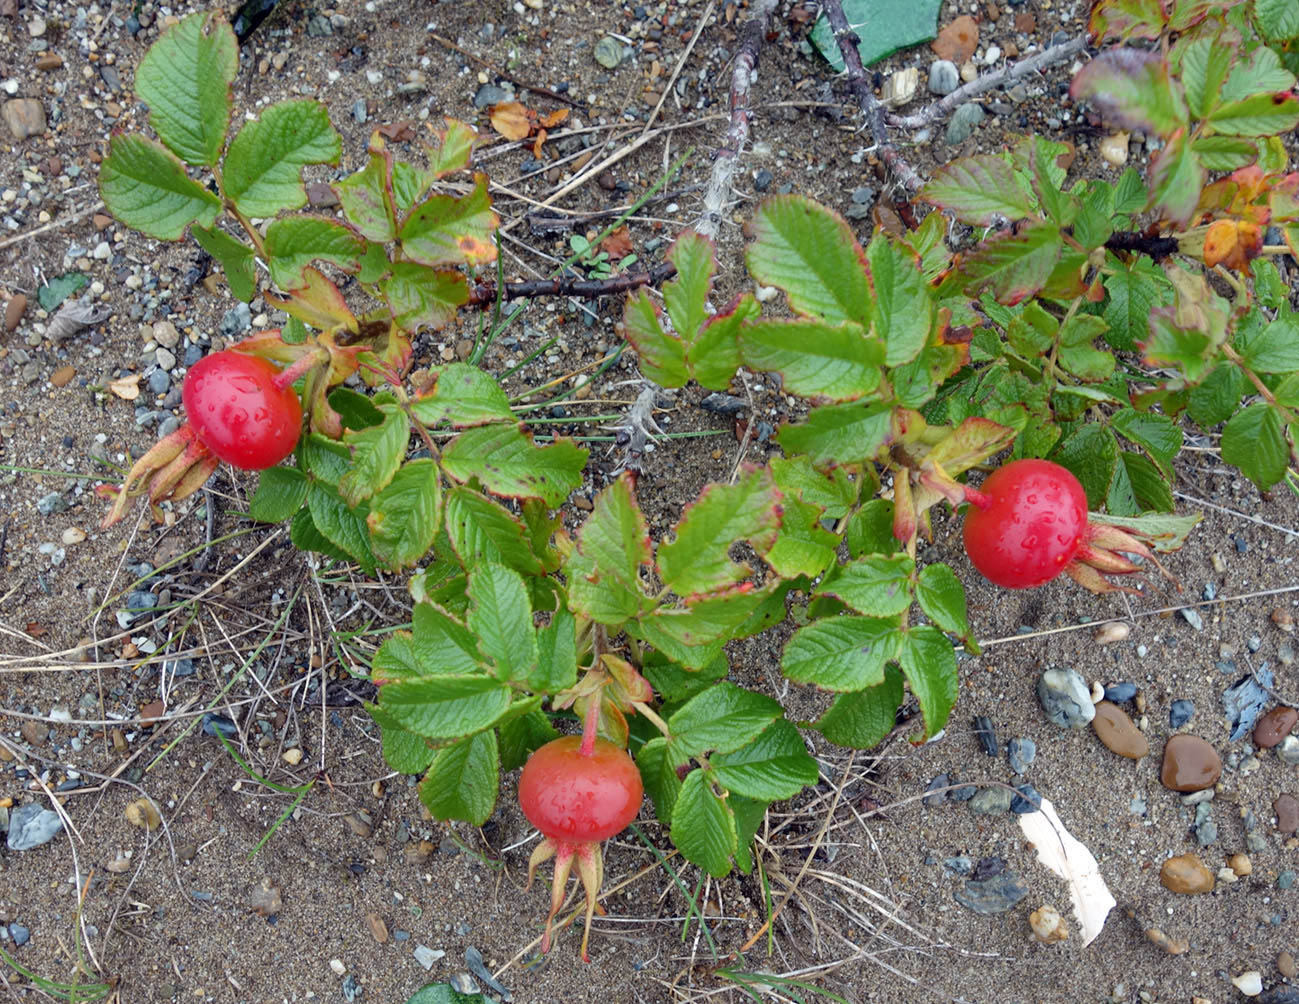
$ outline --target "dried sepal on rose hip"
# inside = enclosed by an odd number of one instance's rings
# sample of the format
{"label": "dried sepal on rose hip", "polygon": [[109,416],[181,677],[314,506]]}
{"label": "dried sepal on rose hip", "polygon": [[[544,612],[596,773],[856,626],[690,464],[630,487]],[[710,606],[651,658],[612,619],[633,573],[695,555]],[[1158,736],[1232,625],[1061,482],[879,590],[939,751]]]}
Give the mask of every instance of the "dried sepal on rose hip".
{"label": "dried sepal on rose hip", "polygon": [[1063,572],[1095,593],[1137,590],[1112,582],[1106,576],[1135,574],[1143,569],[1124,554],[1139,556],[1175,582],[1145,543],[1117,526],[1091,521],[1082,484],[1069,470],[1050,461],[1022,458],[996,469],[977,490],[964,485],[964,497],[969,503],[962,532],[966,552],[975,568],[993,583],[1011,589],[1031,588],[1045,584]]}
{"label": "dried sepal on rose hip", "polygon": [[153,506],[165,499],[180,501],[197,491],[223,460],[243,470],[260,470],[277,465],[294,450],[302,428],[302,408],[292,384],[304,371],[318,364],[318,359],[304,355],[298,363],[283,370],[261,357],[229,349],[205,356],[187,371],[182,388],[182,399],[188,419],[179,429],[160,440],[134,464],[120,487],[107,485],[98,490],[116,500],[102,524],[106,528],[122,518],[134,498],[146,493]]}
{"label": "dried sepal on rose hip", "polygon": [[542,953],[549,951],[554,918],[563,904],[571,870],[575,860],[586,897],[586,922],[580,950],[584,961],[590,961],[587,949],[591,923],[603,877],[602,841],[622,831],[638,814],[643,798],[643,785],[639,770],[626,750],[595,735],[595,716],[589,716],[582,736],[565,736],[545,744],[531,754],[522,771],[517,795],[524,815],[541,833],[543,838],[529,860],[528,883],[529,889],[539,865],[554,857],[555,861],[550,910],[541,944]]}

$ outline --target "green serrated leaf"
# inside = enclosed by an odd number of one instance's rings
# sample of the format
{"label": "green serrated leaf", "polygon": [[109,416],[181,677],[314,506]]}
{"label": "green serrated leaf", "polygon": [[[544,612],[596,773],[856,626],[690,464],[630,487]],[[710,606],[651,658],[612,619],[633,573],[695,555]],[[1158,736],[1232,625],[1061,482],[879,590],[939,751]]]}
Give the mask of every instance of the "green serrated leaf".
{"label": "green serrated leaf", "polygon": [[220,263],[225,273],[231,292],[236,298],[245,302],[250,302],[256,292],[253,248],[216,227],[210,229],[192,224],[190,232],[200,247]]}
{"label": "green serrated leaf", "polygon": [[1162,302],[1161,291],[1166,291],[1168,287],[1161,274],[1150,265],[1136,262],[1105,277],[1104,284],[1109,297],[1103,315],[1109,327],[1104,337],[1113,348],[1123,351],[1135,351],[1138,342],[1145,340],[1149,332],[1148,324],[1151,310]]}
{"label": "green serrated leaf", "polygon": [[341,139],[330,123],[328,112],[324,105],[312,100],[298,99],[278,102],[265,110],[260,119],[246,122],[231,143],[224,162],[223,190],[241,212],[250,217],[271,217],[282,211],[300,208],[308,201],[302,181],[302,169],[309,164],[337,164],[341,154]]}
{"label": "green serrated leaf", "polygon": [[308,482],[306,476],[298,469],[286,467],[275,467],[264,470],[260,476],[258,486],[249,504],[249,517],[257,522],[279,523],[292,518],[302,506],[306,498]]}
{"label": "green serrated leaf", "polygon": [[575,488],[580,487],[588,451],[575,445],[570,439],[560,438],[548,446],[536,446],[531,436],[514,424],[496,424],[469,428],[463,431],[444,448],[441,467],[450,477],[463,482],[475,477],[489,490],[498,495],[519,498],[540,498],[553,508],[559,506]]}
{"label": "green serrated leaf", "polygon": [[1092,101],[1109,121],[1133,129],[1139,129],[1165,136],[1186,125],[1187,111],[1180,86],[1174,86],[1170,78],[1168,63],[1157,53],[1140,49],[1116,47],[1103,52],[1089,62],[1075,76],[1070,90],[1075,99],[1085,98]]}
{"label": "green serrated leaf", "polygon": [[861,690],[837,695],[830,707],[814,725],[829,740],[839,745],[857,749],[871,749],[886,738],[894,727],[896,714],[904,695],[902,674],[895,666],[888,665],[881,682]]}
{"label": "green serrated leaf", "polygon": [[419,774],[427,768],[436,754],[436,750],[423,738],[401,727],[399,723],[375,704],[366,703],[364,706],[381,728],[381,748],[384,759],[390,768],[404,774]]}
{"label": "green serrated leaf", "polygon": [[1188,145],[1185,132],[1179,129],[1152,159],[1149,172],[1151,186],[1150,195],[1150,208],[1160,210],[1174,223],[1185,225],[1194,214],[1206,175],[1205,168]]}
{"label": "green serrated leaf", "polygon": [[231,115],[230,85],[238,69],[238,45],[230,26],[215,12],[192,13],[163,33],[141,60],[134,77],[137,95],[149,108],[149,123],[166,146],[190,165],[215,165],[220,157]]}
{"label": "green serrated leaf", "polygon": [[416,418],[432,429],[445,424],[457,429],[497,421],[515,421],[508,399],[497,381],[489,374],[475,366],[462,363],[453,363],[435,371],[436,383],[432,391],[414,402],[412,408]]}
{"label": "green serrated leaf", "polygon": [[365,246],[363,239],[341,223],[325,217],[301,214],[272,221],[266,230],[265,244],[271,278],[282,289],[300,288],[307,281],[303,270],[315,261],[328,261],[349,272],[357,271]]}
{"label": "green serrated leaf", "polygon": [[764,555],[765,560],[781,577],[792,578],[803,575],[813,578],[825,571],[834,560],[839,538],[820,524],[826,510],[819,506],[806,503],[798,498],[786,495],[782,503],[782,513],[779,531],[775,541]]}
{"label": "green serrated leaf", "polygon": [[624,336],[637,352],[641,370],[645,377],[663,387],[671,388],[684,386],[689,378],[686,362],[686,346],[684,340],[663,327],[657,306],[644,289],[638,289],[628,296],[624,308]]}
{"label": "green serrated leaf", "polygon": [[662,605],[624,625],[626,631],[652,645],[665,656],[691,669],[701,668],[718,657],[727,642],[755,634],[780,621],[784,617],[783,598],[789,586],[774,579],[764,588],[751,589],[748,582],[727,590],[693,597],[681,606]]}
{"label": "green serrated leaf", "polygon": [[375,559],[370,546],[368,528],[365,521],[369,511],[369,506],[363,503],[356,507],[349,507],[334,489],[317,481],[309,485],[307,499],[312,521],[321,534],[335,546],[360,565],[368,576],[374,576]]}
{"label": "green serrated leaf", "polygon": [[1299,37],[1299,7],[1288,0],[1254,0],[1254,12],[1263,33],[1269,39],[1283,41]]}
{"label": "green serrated leaf", "polygon": [[1259,333],[1250,338],[1241,353],[1248,368],[1259,373],[1285,373],[1299,370],[1299,315],[1286,308]]}
{"label": "green serrated leaf", "polygon": [[469,735],[489,727],[509,708],[511,697],[511,688],[488,676],[479,674],[466,676],[440,675],[385,684],[380,689],[380,707],[410,731],[432,739],[451,739]]}
{"label": "green serrated leaf", "polygon": [[752,293],[744,293],[727,308],[713,315],[703,324],[688,350],[690,370],[695,380],[702,386],[711,390],[727,390],[740,364],[740,356],[738,336],[742,323],[761,314],[760,308]]}
{"label": "green serrated leaf", "polygon": [[[1017,179],[1013,168],[1003,156],[995,154],[982,154],[959,159],[937,169],[929,183],[919,192],[919,197],[942,208],[952,211],[959,220],[970,224],[990,225],[1002,220],[1013,222],[1035,214],[1031,197]],[[872,271],[876,265],[872,259]]]}
{"label": "green serrated leaf", "polygon": [[954,650],[946,637],[934,627],[918,626],[907,630],[901,644],[898,661],[913,694],[919,702],[925,725],[925,739],[929,738],[944,728],[957,698],[958,674]]}
{"label": "green serrated leaf", "polygon": [[887,405],[850,403],[813,408],[804,423],[797,425],[782,425],[776,439],[787,455],[807,454],[817,468],[872,460],[886,446],[892,431],[892,411]]}
{"label": "green serrated leaf", "polygon": [[433,194],[413,208],[400,226],[399,237],[403,253],[411,260],[425,265],[434,266],[482,263],[495,261],[496,247],[494,236],[500,219],[491,208],[486,175],[480,173],[475,175],[473,190],[461,196]]}
{"label": "green serrated leaf", "polygon": [[469,572],[468,592],[470,604],[466,625],[477,639],[479,649],[493,662],[496,677],[506,682],[518,682],[527,678],[537,665],[538,659],[537,641],[527,591],[522,578],[517,572],[502,565],[485,563],[473,567]]}
{"label": "green serrated leaf", "polygon": [[745,253],[750,272],[758,282],[784,290],[794,313],[832,324],[853,320],[864,329],[870,326],[872,296],[864,254],[847,223],[837,214],[808,198],[796,194],[772,197],[760,205],[752,224],[754,239]]}
{"label": "green serrated leaf", "polygon": [[734,752],[714,755],[709,760],[714,779],[732,793],[767,802],[795,797],[805,786],[816,783],[818,776],[817,762],[808,754],[798,730],[788,721],[782,718],[775,721],[752,741]]}
{"label": "green serrated leaf", "polygon": [[1076,313],[1062,325],[1059,337],[1059,360],[1062,366],[1081,380],[1089,382],[1100,382],[1109,378],[1116,365],[1114,356],[1109,352],[1096,349],[1092,342],[1104,334],[1108,326],[1104,319],[1094,314]]}
{"label": "green serrated leaf", "polygon": [[1228,419],[1234,414],[1247,388],[1247,380],[1237,367],[1231,364],[1223,364],[1218,366],[1197,386],[1190,390],[1187,410],[1192,419],[1204,429],[1208,429]]}
{"label": "green serrated leaf", "polygon": [[1283,418],[1276,407],[1262,402],[1250,405],[1235,415],[1224,428],[1220,442],[1223,460],[1237,467],[1262,491],[1268,490],[1284,477],[1291,456],[1285,435]]}
{"label": "green serrated leaf", "polygon": [[480,675],[485,668],[474,637],[464,625],[434,603],[423,601],[416,603],[412,616],[412,632],[397,632],[381,645],[372,662],[371,677],[376,684],[392,683],[434,676],[463,676]]}
{"label": "green serrated leaf", "polygon": [[1258,146],[1254,141],[1238,137],[1222,135],[1200,137],[1192,142],[1191,151],[1204,167],[1210,171],[1226,171],[1240,168],[1256,161],[1258,157]]}
{"label": "green serrated leaf", "polygon": [[921,570],[917,584],[916,595],[923,611],[941,630],[954,634],[964,639],[970,636],[965,589],[954,571],[947,564],[930,564]]}
{"label": "green serrated leaf", "polygon": [[380,288],[392,311],[394,320],[404,330],[412,331],[422,326],[438,331],[456,320],[457,310],[469,300],[469,290],[465,274],[453,269],[437,269],[410,262],[393,262],[387,278],[380,283]]}
{"label": "green serrated leaf", "polygon": [[676,798],[672,813],[670,835],[673,843],[686,859],[698,865],[715,877],[721,878],[730,871],[732,858],[738,847],[736,822],[728,804],[713,790],[707,771],[696,770],[688,774]]}
{"label": "green serrated leaf", "polygon": [[216,195],[187,175],[184,165],[160,144],[138,135],[120,134],[111,137],[109,152],[99,170],[99,189],[105,204],[119,221],[150,236],[165,240],[178,240],[192,222],[211,228],[221,208],[221,201]]}
{"label": "green serrated leaf", "polygon": [[516,516],[499,504],[475,491],[455,485],[445,493],[445,526],[449,539],[461,566],[468,569],[485,560],[505,565],[525,575],[539,575],[543,569],[528,541],[526,529]]}
{"label": "green serrated leaf", "polygon": [[439,983],[426,985],[405,1001],[404,1004],[488,1004],[489,999],[480,993],[473,993],[467,994],[458,992],[448,983]]}
{"label": "green serrated leaf", "polygon": [[785,458],[773,457],[768,463],[776,485],[787,497],[791,495],[822,510],[827,518],[838,519],[846,515],[856,500],[858,487],[843,468],[836,468],[827,473],[814,469],[809,457],[802,455]]}
{"label": "green serrated leaf", "polygon": [[576,618],[566,607],[560,606],[552,616],[550,623],[537,631],[537,667],[527,678],[528,689],[536,693],[552,694],[572,686],[576,682],[577,668],[576,635]]}
{"label": "green serrated leaf", "polygon": [[640,569],[651,562],[652,554],[646,520],[637,503],[631,481],[624,475],[597,494],[591,514],[577,533],[577,540],[564,565],[570,600],[575,611],[599,623],[617,626],[650,608],[651,601],[642,588]]}
{"label": "green serrated leaf", "polygon": [[785,647],[781,663],[782,672],[790,680],[832,691],[853,691],[876,685],[884,679],[884,664],[896,657],[901,636],[895,619],[851,616],[840,616],[817,620],[795,632]]}
{"label": "green serrated leaf", "polygon": [[455,744],[439,750],[419,786],[420,800],[434,817],[441,820],[456,819],[478,826],[483,825],[491,815],[496,803],[500,782],[500,760],[496,732],[488,730],[469,737]]}
{"label": "green serrated leaf", "polygon": [[1278,54],[1271,47],[1259,46],[1249,54],[1248,59],[1238,59],[1222,89],[1220,96],[1222,103],[1232,103],[1245,100],[1255,95],[1289,91],[1295,83],[1295,74],[1284,67]]}
{"label": "green serrated leaf", "polygon": [[1234,55],[1232,48],[1215,39],[1202,37],[1188,44],[1182,51],[1180,70],[1188,107],[1190,114],[1196,118],[1204,118],[1219,101],[1219,93],[1231,67]]}
{"label": "green serrated leaf", "polygon": [[409,419],[397,403],[383,403],[378,406],[385,416],[381,424],[358,430],[347,430],[343,439],[351,452],[351,465],[338,480],[339,493],[351,507],[383,490],[392,479],[400,465],[409,441],[410,430]]}
{"label": "green serrated leaf", "polygon": [[1089,508],[1099,510],[1108,498],[1110,485],[1118,459],[1118,445],[1112,432],[1104,426],[1094,423],[1087,423],[1080,426],[1062,442],[1052,459],[1071,470],[1080,481],[1087,495]]}
{"label": "green serrated leaf", "polygon": [[1277,310],[1288,302],[1288,290],[1276,266],[1271,260],[1264,258],[1256,258],[1250,263],[1254,286],[1255,297],[1260,306],[1273,310]]}
{"label": "green serrated leaf", "polygon": [[366,166],[343,179],[332,184],[332,189],[337,197],[344,216],[362,235],[372,241],[383,243],[393,240],[396,235],[395,209],[393,203],[393,195],[388,177],[388,158],[382,154],[371,150]]}
{"label": "green serrated leaf", "polygon": [[680,596],[712,591],[737,582],[752,570],[729,559],[729,550],[736,541],[747,540],[760,554],[772,545],[780,522],[780,493],[775,489],[769,470],[749,469],[733,484],[713,484],[705,488],[696,500],[688,505],[674,530],[674,539],[664,543],[658,548],[658,569],[664,583]]}
{"label": "green serrated leaf", "polygon": [[509,771],[522,767],[531,752],[560,735],[552,726],[546,714],[540,711],[532,711],[503,721],[498,728],[502,770]]}
{"label": "green serrated leaf", "polygon": [[1114,414],[1111,421],[1114,428],[1121,435],[1145,449],[1156,461],[1171,462],[1181,449],[1183,437],[1180,427],[1171,419],[1164,415],[1148,412],[1141,412],[1131,408],[1124,408]]}
{"label": "green serrated leaf", "polygon": [[1226,134],[1240,136],[1266,136],[1290,132],[1299,122],[1299,100],[1285,93],[1258,93],[1242,100],[1222,104],[1213,110],[1208,120],[1214,128]]}
{"label": "green serrated leaf", "polygon": [[739,332],[741,360],[756,371],[780,373],[784,389],[803,397],[843,401],[855,400],[872,394],[880,384],[880,365],[885,359],[884,345],[878,338],[868,335],[859,324],[851,322],[833,325],[812,321],[761,319],[744,323]]}
{"label": "green serrated leaf", "polygon": [[673,762],[669,754],[668,740],[664,737],[657,736],[644,743],[635,756],[646,790],[654,804],[657,817],[664,823],[670,823],[676,803],[682,789],[682,782],[676,771],[677,764]]}
{"label": "green serrated leaf", "polygon": [[666,256],[677,268],[677,276],[664,284],[662,292],[668,315],[676,332],[683,340],[691,341],[707,319],[706,303],[715,266],[713,246],[709,240],[687,228],[675,241]]}
{"label": "green serrated leaf", "polygon": [[341,561],[350,561],[348,554],[325,537],[316,525],[309,508],[304,507],[297,512],[290,523],[290,539],[296,549],[305,552],[317,552]]}
{"label": "green serrated leaf", "polygon": [[1046,283],[1059,259],[1063,245],[1059,228],[1053,224],[1042,222],[1028,224],[1016,232],[1003,234],[987,241],[961,259],[958,267],[966,292],[972,296],[988,290],[1004,305],[1015,305],[1040,290]]}
{"label": "green serrated leaf", "polygon": [[405,463],[397,471],[388,485],[372,498],[367,522],[370,532],[372,549],[377,559],[390,569],[399,570],[418,564],[432,547],[440,523],[441,490],[438,470],[433,459],[423,458]]}
{"label": "green serrated leaf", "polygon": [[871,617],[891,617],[907,609],[912,603],[911,577],[915,569],[915,560],[904,554],[868,555],[840,566],[816,587],[815,594],[833,596],[858,612]]}
{"label": "green serrated leaf", "polygon": [[784,713],[781,705],[773,699],[724,680],[692,698],[669,718],[671,755],[678,763],[707,752],[730,753],[748,744]]}
{"label": "green serrated leaf", "polygon": [[670,704],[682,703],[711,686],[717,680],[724,678],[730,672],[725,656],[720,656],[701,668],[692,670],[670,660],[660,652],[654,651],[647,655],[642,666],[643,674],[663,701]]}
{"label": "green serrated leaf", "polygon": [[[1130,512],[1123,512],[1110,508],[1110,512],[1134,516],[1146,511],[1172,512],[1174,505],[1170,484],[1165,475],[1148,456],[1127,451],[1120,453],[1120,463],[1116,471],[1116,482],[1122,474],[1130,488],[1135,505]],[[1112,486],[1111,499],[1115,495]]]}
{"label": "green serrated leaf", "polygon": [[893,534],[894,504],[890,499],[871,499],[851,516],[845,530],[844,538],[849,550],[850,557],[855,559],[865,555],[894,553],[901,546]]}
{"label": "green serrated leaf", "polygon": [[874,332],[884,341],[886,366],[893,367],[914,360],[927,344],[935,319],[935,306],[930,288],[921,272],[919,260],[880,231],[868,245],[867,252],[875,294]]}

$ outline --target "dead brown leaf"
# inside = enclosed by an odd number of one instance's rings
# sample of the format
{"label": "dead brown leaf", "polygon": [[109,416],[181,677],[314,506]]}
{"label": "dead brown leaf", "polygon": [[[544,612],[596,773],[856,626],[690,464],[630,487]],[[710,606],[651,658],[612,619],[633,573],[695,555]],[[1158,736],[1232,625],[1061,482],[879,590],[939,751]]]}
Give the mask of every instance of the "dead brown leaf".
{"label": "dead brown leaf", "polygon": [[502,102],[491,107],[490,118],[491,124],[496,131],[509,140],[516,141],[524,139],[531,134],[534,120],[530,117],[527,109],[520,102]]}
{"label": "dead brown leaf", "polygon": [[109,387],[113,394],[126,401],[136,400],[139,396],[141,375],[137,373],[122,377],[110,382]]}
{"label": "dead brown leaf", "polygon": [[616,262],[631,253],[633,249],[633,244],[628,227],[624,225],[617,228],[608,235],[600,244],[600,248],[608,254],[611,260]]}

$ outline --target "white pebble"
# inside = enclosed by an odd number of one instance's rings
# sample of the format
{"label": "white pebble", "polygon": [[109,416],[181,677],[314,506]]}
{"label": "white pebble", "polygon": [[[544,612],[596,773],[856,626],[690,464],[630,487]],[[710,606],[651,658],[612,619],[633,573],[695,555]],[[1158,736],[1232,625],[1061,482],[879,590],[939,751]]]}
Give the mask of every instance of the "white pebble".
{"label": "white pebble", "polygon": [[1232,978],[1232,983],[1244,996],[1253,997],[1260,995],[1263,990],[1261,972],[1254,970],[1242,972],[1239,976]]}
{"label": "white pebble", "polygon": [[1001,57],[1002,53],[1000,47],[993,45],[987,49],[984,58],[985,64],[989,66],[995,65]]}
{"label": "white pebble", "polygon": [[329,966],[335,974],[341,977],[346,973],[346,967],[340,959],[335,958],[329,961]]}

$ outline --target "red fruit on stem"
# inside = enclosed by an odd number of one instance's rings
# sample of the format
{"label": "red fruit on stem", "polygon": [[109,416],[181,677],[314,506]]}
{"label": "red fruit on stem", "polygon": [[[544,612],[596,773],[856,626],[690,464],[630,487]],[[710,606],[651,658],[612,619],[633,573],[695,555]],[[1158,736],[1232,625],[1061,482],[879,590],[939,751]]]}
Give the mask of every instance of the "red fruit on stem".
{"label": "red fruit on stem", "polygon": [[539,864],[552,857],[556,858],[551,907],[541,945],[543,953],[549,950],[553,919],[563,904],[565,889],[575,859],[586,894],[586,928],[580,948],[584,961],[589,961],[587,950],[590,923],[603,877],[601,842],[624,829],[637,815],[643,798],[643,784],[636,764],[625,750],[604,739],[592,736],[564,736],[540,747],[529,758],[521,774],[518,793],[520,805],[526,817],[545,837],[532,855],[529,865],[529,885]]}
{"label": "red fruit on stem", "polygon": [[190,422],[202,443],[219,458],[245,470],[258,470],[275,466],[293,451],[301,432],[302,411],[300,402],[292,387],[280,382],[281,371],[263,358],[227,350],[207,355],[188,370],[182,389],[182,400]]}

